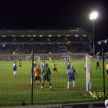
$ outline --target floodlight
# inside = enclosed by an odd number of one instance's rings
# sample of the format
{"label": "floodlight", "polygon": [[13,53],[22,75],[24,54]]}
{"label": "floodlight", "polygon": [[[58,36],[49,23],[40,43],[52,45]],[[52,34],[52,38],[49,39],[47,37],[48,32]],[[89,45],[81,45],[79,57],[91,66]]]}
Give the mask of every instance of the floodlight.
{"label": "floodlight", "polygon": [[52,37],[52,35],[50,34],[47,36]]}
{"label": "floodlight", "polygon": [[33,33],[33,37],[36,37],[35,33],[34,35]]}
{"label": "floodlight", "polygon": [[101,43],[99,40],[98,44],[100,45]]}
{"label": "floodlight", "polygon": [[5,44],[1,45],[4,47],[5,47]]}
{"label": "floodlight", "polygon": [[78,37],[78,34],[76,34],[75,37]]}
{"label": "floodlight", "polygon": [[59,37],[62,35],[58,34],[58,38]]}
{"label": "floodlight", "polygon": [[43,37],[43,35],[38,35],[41,37]]}
{"label": "floodlight", "polygon": [[103,41],[106,43],[107,43],[107,40]]}
{"label": "floodlight", "polygon": [[89,16],[90,18],[90,20],[96,20],[98,17],[99,16],[97,11],[92,11],[94,12],[91,12]]}
{"label": "floodlight", "polygon": [[83,37],[86,37],[88,35],[84,34]]}
{"label": "floodlight", "polygon": [[2,37],[6,37],[6,35],[2,35]]}

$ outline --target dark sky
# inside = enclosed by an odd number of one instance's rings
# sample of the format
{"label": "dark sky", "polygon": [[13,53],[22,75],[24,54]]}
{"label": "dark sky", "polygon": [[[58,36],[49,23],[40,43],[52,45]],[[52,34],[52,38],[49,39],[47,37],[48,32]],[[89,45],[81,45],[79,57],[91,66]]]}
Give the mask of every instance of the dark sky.
{"label": "dark sky", "polygon": [[107,38],[108,32],[107,34],[108,22],[108,11],[107,13],[108,7],[107,2],[105,2],[105,0],[82,0],[33,0],[12,0],[14,1],[9,0],[5,0],[0,2],[0,29],[69,29],[67,28],[72,29],[79,27],[83,28],[87,31],[92,33],[92,23],[89,19],[89,13],[93,10],[98,10],[99,12],[99,17],[95,22],[95,32],[96,38],[100,39],[104,39]]}

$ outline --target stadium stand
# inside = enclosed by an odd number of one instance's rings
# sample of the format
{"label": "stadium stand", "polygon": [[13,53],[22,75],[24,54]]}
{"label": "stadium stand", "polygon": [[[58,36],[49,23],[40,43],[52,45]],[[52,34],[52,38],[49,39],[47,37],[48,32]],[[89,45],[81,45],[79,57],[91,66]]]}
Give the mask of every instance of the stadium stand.
{"label": "stadium stand", "polygon": [[51,52],[52,53],[66,53],[67,51],[73,53],[83,53],[92,52],[92,36],[86,32],[82,29],[76,28],[78,29],[72,30],[1,30],[0,33],[0,54],[4,53],[5,54],[12,54],[10,53],[15,52],[19,54],[23,53],[24,54],[30,54],[32,50],[33,47],[35,51],[35,52],[41,54],[45,53],[46,54]]}

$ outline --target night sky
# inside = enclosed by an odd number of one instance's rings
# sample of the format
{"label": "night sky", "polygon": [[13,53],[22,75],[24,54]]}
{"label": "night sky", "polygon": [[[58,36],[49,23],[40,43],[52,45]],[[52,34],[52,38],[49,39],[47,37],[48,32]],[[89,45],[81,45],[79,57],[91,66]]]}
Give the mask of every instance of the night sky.
{"label": "night sky", "polygon": [[78,27],[80,28],[84,28],[87,31],[91,33],[92,33],[92,21],[89,20],[89,13],[93,10],[97,10],[99,13],[99,17],[95,22],[95,38],[98,40],[102,39],[106,39],[108,35],[107,31],[108,27],[108,11],[107,13],[108,7],[107,2],[104,0],[99,1],[99,0],[56,0],[28,0],[12,0],[14,1],[9,0],[5,1],[0,2],[0,29],[74,29]]}

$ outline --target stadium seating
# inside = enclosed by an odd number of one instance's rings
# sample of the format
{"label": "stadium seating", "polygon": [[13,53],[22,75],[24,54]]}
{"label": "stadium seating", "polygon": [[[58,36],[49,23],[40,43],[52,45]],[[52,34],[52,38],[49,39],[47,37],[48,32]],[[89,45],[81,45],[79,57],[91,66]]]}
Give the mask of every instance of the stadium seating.
{"label": "stadium seating", "polygon": [[68,51],[72,53],[83,53],[90,52],[91,49],[89,47],[89,43],[88,45],[84,45],[88,42],[89,42],[88,38],[83,37],[85,38],[70,37],[66,38],[65,36],[59,37],[56,36],[52,37],[14,37],[8,36],[10,37],[0,37],[0,53],[10,53],[15,52],[21,54],[21,53],[26,54],[31,53],[31,52],[34,47],[35,52],[38,53],[50,53],[48,52],[55,53],[66,53]]}
{"label": "stadium seating", "polygon": [[4,54],[7,53],[12,54],[10,53],[15,52],[19,54],[30,54],[33,48],[35,52],[40,54],[45,53],[45,54],[50,53],[64,53],[68,52],[75,53],[84,53],[91,52],[92,50],[92,38],[91,34],[88,33],[84,30],[80,28],[75,28],[77,29],[67,30],[0,30],[0,54]]}

